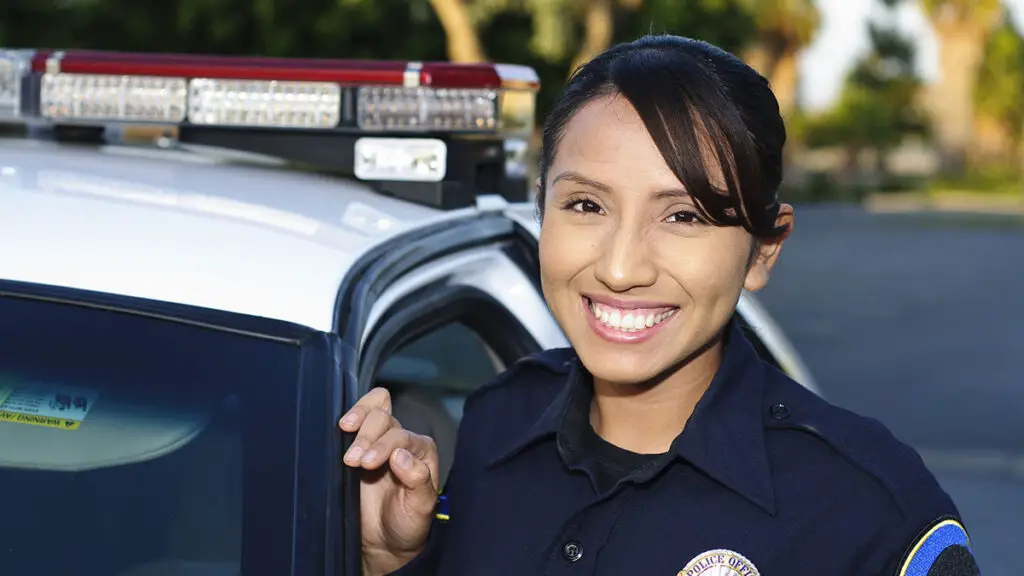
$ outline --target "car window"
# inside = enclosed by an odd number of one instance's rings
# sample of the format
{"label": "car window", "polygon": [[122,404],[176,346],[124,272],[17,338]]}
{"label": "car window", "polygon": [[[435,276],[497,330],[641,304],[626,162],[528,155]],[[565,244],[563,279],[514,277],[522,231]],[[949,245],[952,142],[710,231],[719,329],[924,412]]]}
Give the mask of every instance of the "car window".
{"label": "car window", "polygon": [[439,452],[440,483],[444,484],[453,459],[458,426],[461,420],[464,402],[469,394],[479,387],[493,380],[503,368],[483,339],[473,330],[461,323],[453,322],[444,325],[404,345],[387,358],[378,374],[376,385],[388,388],[393,395],[393,413],[406,429],[433,437]]}
{"label": "car window", "polygon": [[386,360],[378,376],[381,381],[390,382],[401,388],[415,387],[422,393],[435,397],[444,403],[452,418],[461,419],[462,402],[467,395],[477,388],[493,379],[501,370],[501,366],[485,342],[475,331],[458,322],[453,322],[444,325],[404,345]]}
{"label": "car window", "polygon": [[289,344],[154,318],[39,300],[0,296],[0,494],[5,494],[0,532],[0,564],[4,573],[25,576],[64,574],[134,575],[195,573],[237,575],[255,547],[260,550],[268,574],[289,572],[299,347]]}

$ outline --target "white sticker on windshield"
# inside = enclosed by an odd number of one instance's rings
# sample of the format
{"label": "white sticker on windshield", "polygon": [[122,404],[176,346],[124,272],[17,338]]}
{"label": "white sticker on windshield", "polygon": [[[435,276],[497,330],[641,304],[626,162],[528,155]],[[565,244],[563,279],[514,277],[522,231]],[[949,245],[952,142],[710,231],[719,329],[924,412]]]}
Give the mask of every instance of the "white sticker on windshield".
{"label": "white sticker on windshield", "polygon": [[90,411],[98,395],[98,391],[77,387],[34,383],[0,384],[0,422],[10,422],[72,430],[77,430]]}

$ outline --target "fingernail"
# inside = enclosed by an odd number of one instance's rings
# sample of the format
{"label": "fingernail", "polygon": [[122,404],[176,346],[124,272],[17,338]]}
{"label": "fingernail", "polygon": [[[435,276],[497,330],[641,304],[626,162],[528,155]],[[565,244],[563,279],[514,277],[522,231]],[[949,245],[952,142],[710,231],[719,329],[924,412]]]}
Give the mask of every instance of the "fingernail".
{"label": "fingernail", "polygon": [[355,424],[356,420],[356,415],[353,413],[349,413],[342,418],[340,422],[342,425],[346,425],[350,426]]}
{"label": "fingernail", "polygon": [[403,449],[397,449],[395,456],[396,464],[401,468],[406,469],[410,468],[413,462],[411,454],[407,451]]}
{"label": "fingernail", "polygon": [[358,462],[360,459],[360,457],[363,453],[363,449],[356,446],[352,446],[346,455],[344,459],[353,462]]}
{"label": "fingernail", "polygon": [[378,452],[376,450],[370,449],[363,457],[361,462],[367,463],[371,462],[377,456]]}

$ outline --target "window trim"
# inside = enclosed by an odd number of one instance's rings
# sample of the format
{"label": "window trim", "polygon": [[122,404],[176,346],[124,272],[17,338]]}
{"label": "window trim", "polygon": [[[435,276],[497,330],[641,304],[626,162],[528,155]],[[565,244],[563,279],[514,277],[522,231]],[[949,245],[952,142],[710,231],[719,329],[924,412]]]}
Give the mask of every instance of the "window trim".
{"label": "window trim", "polygon": [[[360,357],[358,383],[360,394],[365,394],[389,356],[406,344],[447,324],[458,322],[470,329],[505,363],[509,364],[522,357],[540,350],[540,345],[525,326],[500,303],[484,290],[466,285],[446,285],[442,281],[422,286],[401,299],[384,314],[372,332]],[[514,326],[512,330],[504,329],[510,326]]]}
{"label": "window trim", "polygon": [[[390,238],[365,253],[349,268],[339,288],[336,304],[334,332],[341,337],[340,360],[342,377],[339,401],[332,405],[335,421],[360,398],[359,387],[360,343],[374,304],[390,285],[405,274],[434,260],[472,248],[499,244],[503,239],[524,243],[529,234],[524,234],[524,229],[503,212],[481,212],[471,209],[430,225],[413,229]],[[346,576],[362,576],[359,495],[359,471],[342,464],[342,457],[354,438],[353,434],[343,433],[338,428],[332,439],[330,454],[332,461],[338,463],[328,483],[340,487],[341,497],[333,510],[338,516],[328,527],[327,540],[335,543],[335,574]]]}

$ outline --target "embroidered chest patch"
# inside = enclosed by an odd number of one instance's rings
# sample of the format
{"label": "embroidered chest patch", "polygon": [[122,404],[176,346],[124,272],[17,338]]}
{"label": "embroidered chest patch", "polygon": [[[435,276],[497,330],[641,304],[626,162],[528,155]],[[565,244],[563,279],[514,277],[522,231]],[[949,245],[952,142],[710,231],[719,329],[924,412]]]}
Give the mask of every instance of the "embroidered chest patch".
{"label": "embroidered chest patch", "polygon": [[683,569],[678,572],[677,576],[760,576],[759,571],[751,561],[738,553],[724,549],[706,551],[692,559]]}

